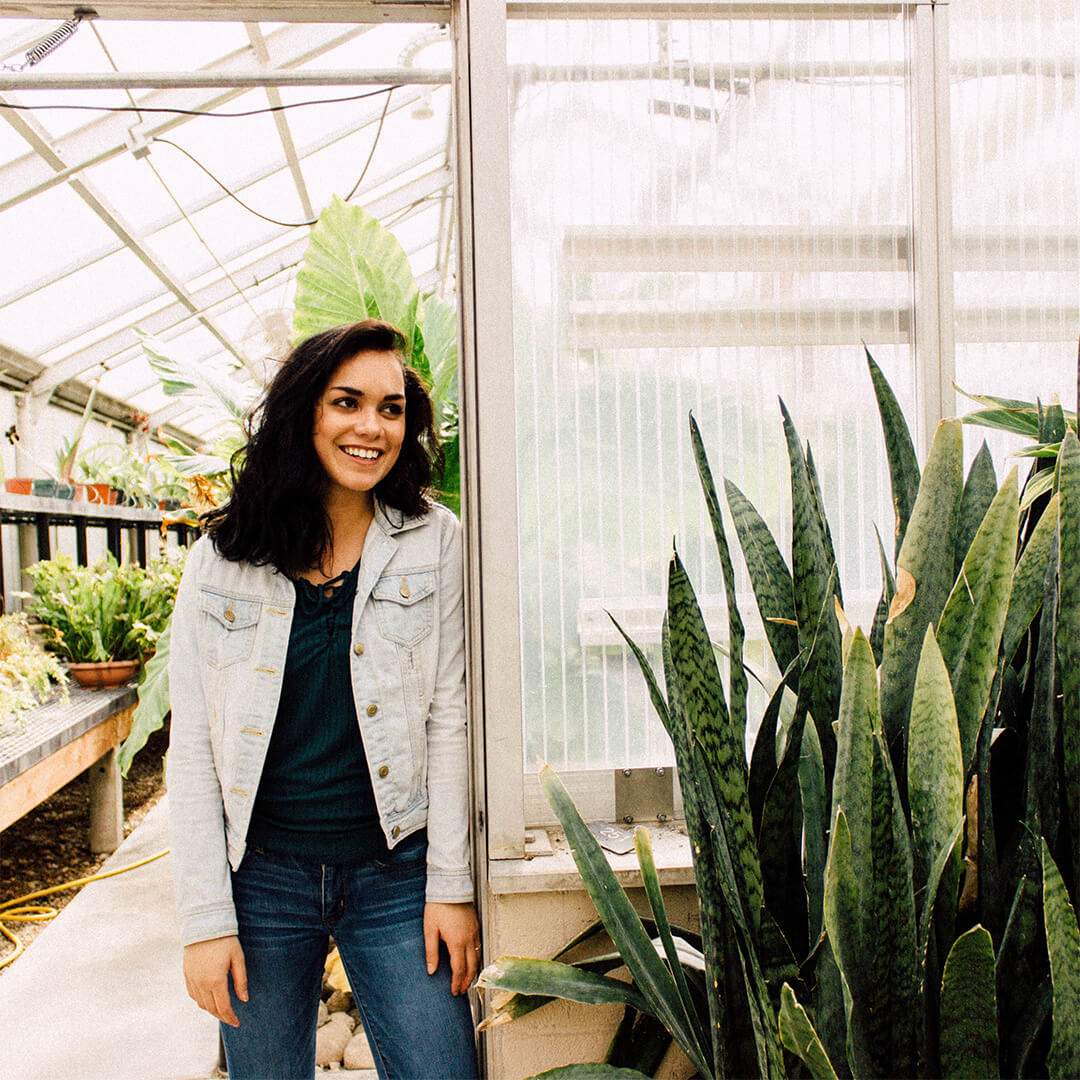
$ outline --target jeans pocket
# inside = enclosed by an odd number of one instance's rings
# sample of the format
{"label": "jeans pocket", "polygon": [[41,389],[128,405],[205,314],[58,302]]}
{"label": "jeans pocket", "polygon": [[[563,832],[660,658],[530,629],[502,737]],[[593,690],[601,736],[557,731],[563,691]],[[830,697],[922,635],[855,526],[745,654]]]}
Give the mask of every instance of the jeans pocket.
{"label": "jeans pocket", "polygon": [[426,829],[419,829],[402,841],[385,855],[375,860],[375,866],[380,872],[390,874],[403,874],[412,873],[420,869],[426,869],[427,842]]}

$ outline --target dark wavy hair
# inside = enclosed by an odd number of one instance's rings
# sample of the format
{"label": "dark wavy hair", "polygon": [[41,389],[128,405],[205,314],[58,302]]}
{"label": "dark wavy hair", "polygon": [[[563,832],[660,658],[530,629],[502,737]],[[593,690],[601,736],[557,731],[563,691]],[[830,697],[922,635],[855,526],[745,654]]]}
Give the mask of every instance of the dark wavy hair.
{"label": "dark wavy hair", "polygon": [[406,342],[401,330],[389,323],[371,319],[317,333],[294,347],[268,386],[261,401],[247,421],[247,444],[232,458],[232,494],[225,504],[202,515],[203,526],[219,553],[229,560],[271,565],[291,575],[317,565],[332,545],[331,526],[323,503],[330,482],[315,452],[313,440],[316,405],[339,365],[363,351],[394,353],[402,362],[405,392],[405,433],[401,452],[391,471],[373,490],[378,501],[405,516],[416,516],[430,508],[433,470],[441,468],[442,460],[432,403],[420,374],[405,362]]}

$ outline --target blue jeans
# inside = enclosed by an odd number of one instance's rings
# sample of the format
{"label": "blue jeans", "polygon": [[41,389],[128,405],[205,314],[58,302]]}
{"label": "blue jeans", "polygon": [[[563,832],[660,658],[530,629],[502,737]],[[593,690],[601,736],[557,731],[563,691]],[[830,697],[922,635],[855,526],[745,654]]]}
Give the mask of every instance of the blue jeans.
{"label": "blue jeans", "polygon": [[241,1026],[221,1025],[230,1080],[312,1080],[315,1068],[315,1034],[322,976],[330,934],[339,948],[380,1079],[399,1080],[474,1080],[478,1074],[472,1018],[466,995],[452,996],[449,958],[443,948],[435,975],[427,973],[422,921],[426,880],[426,839],[423,832],[400,843],[385,859],[354,866],[326,865],[250,848],[231,880],[248,980],[248,1003],[231,998]]}

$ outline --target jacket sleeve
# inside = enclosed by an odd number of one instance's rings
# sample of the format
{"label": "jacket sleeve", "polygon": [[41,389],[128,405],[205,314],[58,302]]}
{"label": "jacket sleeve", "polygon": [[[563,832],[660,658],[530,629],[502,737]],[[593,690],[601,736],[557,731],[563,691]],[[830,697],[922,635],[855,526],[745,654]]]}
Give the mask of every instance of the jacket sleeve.
{"label": "jacket sleeve", "polygon": [[466,719],[462,541],[460,524],[449,511],[436,511],[442,520],[439,584],[439,633],[436,677],[427,720],[428,854],[426,900],[433,902],[464,902],[474,899],[470,864],[469,819],[469,758]]}
{"label": "jacket sleeve", "polygon": [[214,555],[209,539],[201,539],[192,547],[180,585],[171,621],[169,679],[171,709],[170,746],[167,761],[167,785],[170,819],[172,862],[182,945],[235,934],[237,927],[227,853],[223,796],[212,747],[211,714],[207,699],[213,688],[205,685],[198,643],[198,580],[202,564]]}

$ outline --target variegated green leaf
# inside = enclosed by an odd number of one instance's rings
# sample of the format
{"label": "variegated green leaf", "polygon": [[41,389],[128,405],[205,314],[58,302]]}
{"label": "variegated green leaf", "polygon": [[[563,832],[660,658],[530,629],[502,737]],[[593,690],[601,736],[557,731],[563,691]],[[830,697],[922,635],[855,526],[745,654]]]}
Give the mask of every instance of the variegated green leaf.
{"label": "variegated green leaf", "polygon": [[785,672],[798,656],[799,649],[794,590],[791,573],[768,527],[752,504],[732,481],[725,480],[726,497],[743,554],[769,646],[780,670]]}
{"label": "variegated green leaf", "polygon": [[581,1063],[549,1069],[528,1079],[531,1080],[649,1080],[648,1075],[632,1068],[618,1067],[603,1063]]}
{"label": "variegated green leaf", "polygon": [[1064,883],[1044,839],[1042,845],[1043,885],[1043,908],[1053,988],[1053,1031],[1047,1058],[1047,1071],[1052,1080],[1080,1077],[1080,927]]}
{"label": "variegated green leaf", "polygon": [[985,439],[969,470],[961,498],[957,528],[956,553],[954,563],[954,578],[959,575],[962,564],[998,488],[992,457]]}
{"label": "variegated green leaf", "polygon": [[1042,513],[1014,569],[1013,582],[1002,640],[1002,655],[1007,661],[1012,659],[1023,635],[1027,632],[1042,603],[1044,577],[1049,559],[1051,542],[1057,528],[1059,497],[1055,495]]}
{"label": "variegated green leaf", "polygon": [[951,587],[957,511],[962,488],[962,429],[958,420],[945,420],[939,425],[921,480],[918,493],[897,561],[897,591],[885,630],[881,669],[881,707],[882,719],[890,750],[902,767],[906,757],[907,724],[917,662],[927,625],[938,623]]}
{"label": "variegated green leaf", "polygon": [[885,627],[890,607],[896,591],[895,579],[884,549],[880,534],[875,523],[874,528],[878,546],[882,580],[882,590],[873,620],[870,637],[870,643],[876,663],[880,665],[883,647]]}
{"label": "variegated green leaf", "polygon": [[[949,839],[963,812],[964,770],[956,713],[948,672],[932,630],[928,626],[916,676],[910,717],[907,782],[913,837],[915,884],[917,890],[925,889],[934,861]],[[955,862],[949,875],[953,897],[958,867]]]}
{"label": "variegated green leaf", "polygon": [[722,686],[705,623],[688,577],[676,553],[670,563],[668,589],[668,622],[673,666],[679,682],[679,698],[692,738],[702,750],[708,781],[713,790],[731,855],[739,880],[739,894],[743,901],[746,924],[756,931],[762,899],[762,877],[753,834],[747,787],[748,779],[744,744],[732,727],[725,704]]}
{"label": "variegated green leaf", "polygon": [[589,1004],[612,1003],[626,1003],[641,1011],[651,1011],[650,1005],[632,984],[557,961],[509,956],[501,956],[481,972],[478,978],[478,985],[484,988],[507,990],[522,994],[557,997]]}
{"label": "variegated green leaf", "polygon": [[1065,782],[1064,786],[1065,808],[1068,815],[1071,839],[1072,875],[1074,882],[1080,882],[1080,442],[1071,428],[1063,439],[1059,462],[1059,486],[1060,506],[1058,532],[1059,562],[1059,582],[1057,636],[1057,658],[1062,690],[1062,750]]}
{"label": "variegated green leaf", "polygon": [[[834,567],[838,566],[831,532],[825,511],[824,498],[810,443],[806,442],[805,459],[808,478],[810,482],[810,489],[820,524],[827,565]],[[832,584],[838,601],[843,607],[843,596],[838,571]]]}
{"label": "variegated green leaf", "polygon": [[970,1080],[989,1080],[999,1076],[997,1007],[995,991],[995,962],[993,942],[988,931],[980,925],[972,928],[955,940],[945,964],[942,985],[940,1011],[940,1054],[943,1077]]}
{"label": "variegated green leaf", "polygon": [[972,760],[979,729],[993,680],[1011,591],[1018,525],[1017,476],[1013,469],[993,499],[964,561],[961,573],[948,599],[938,627],[937,639],[950,674],[955,702],[965,768]]}
{"label": "variegated green leaf", "polygon": [[745,631],[736,598],[736,585],[732,563],[717,492],[698,425],[691,413],[690,420],[691,438],[698,472],[718,552],[724,581],[728,623],[729,675],[729,715],[734,732],[740,741],[744,741],[746,728],[747,680],[743,662]]}
{"label": "variegated green leaf", "polygon": [[791,987],[786,982],[782,988],[779,1021],[780,1038],[785,1047],[803,1061],[814,1080],[837,1080],[837,1074],[804,1008],[799,1004]]}
{"label": "variegated green leaf", "polygon": [[909,519],[914,507],[920,483],[920,472],[911,436],[901,408],[888,382],[867,348],[866,355],[881,418],[891,482],[893,506],[896,518],[894,556],[899,555]]}

